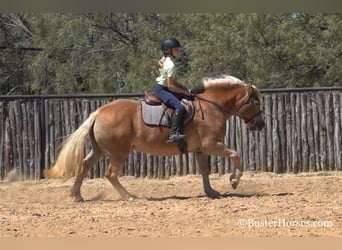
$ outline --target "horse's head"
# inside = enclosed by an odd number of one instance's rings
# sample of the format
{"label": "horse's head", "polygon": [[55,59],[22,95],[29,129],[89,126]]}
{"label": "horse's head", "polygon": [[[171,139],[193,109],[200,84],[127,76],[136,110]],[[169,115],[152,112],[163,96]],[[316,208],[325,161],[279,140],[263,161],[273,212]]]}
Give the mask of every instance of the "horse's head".
{"label": "horse's head", "polygon": [[247,85],[239,79],[232,76],[225,76],[221,78],[207,78],[203,79],[203,84],[199,85],[191,90],[198,100],[203,100],[214,105],[224,112],[228,113],[228,117],[232,115],[236,115],[245,120],[247,127],[252,130],[258,129],[259,131],[266,125],[261,114],[262,112],[260,102],[259,93],[256,87],[251,84]]}
{"label": "horse's head", "polygon": [[258,129],[259,131],[264,128],[265,124],[264,120],[261,114],[262,114],[261,106],[260,102],[259,93],[254,85],[250,84],[246,86],[246,94],[239,100],[238,101],[238,106],[236,110],[236,114],[244,120],[248,128],[253,131],[254,130]]}

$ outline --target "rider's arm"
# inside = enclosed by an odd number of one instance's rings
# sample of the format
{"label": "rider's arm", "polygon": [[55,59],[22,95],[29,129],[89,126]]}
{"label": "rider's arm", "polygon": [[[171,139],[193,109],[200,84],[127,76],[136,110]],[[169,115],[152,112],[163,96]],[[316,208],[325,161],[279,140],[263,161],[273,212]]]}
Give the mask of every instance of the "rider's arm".
{"label": "rider's arm", "polygon": [[174,77],[167,77],[167,83],[168,87],[172,92],[181,93],[185,95],[189,95],[191,94],[189,89],[183,85],[177,82],[172,78]]}

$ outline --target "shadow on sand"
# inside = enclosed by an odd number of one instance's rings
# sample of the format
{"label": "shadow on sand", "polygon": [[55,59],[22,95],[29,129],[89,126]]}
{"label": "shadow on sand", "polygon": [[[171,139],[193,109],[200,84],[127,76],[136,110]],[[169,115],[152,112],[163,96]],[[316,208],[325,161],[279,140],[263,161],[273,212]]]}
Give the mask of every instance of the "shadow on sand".
{"label": "shadow on sand", "polygon": [[[216,199],[229,198],[249,198],[254,197],[273,196],[289,196],[294,194],[285,192],[283,193],[276,193],[272,194],[262,193],[227,193],[219,195]],[[152,197],[146,198],[146,200],[151,201],[156,201],[175,200],[184,200],[200,198],[209,198],[205,195],[199,195],[197,196],[178,196],[158,197]]]}
{"label": "shadow on sand", "polygon": [[[261,193],[255,192],[253,193],[225,193],[220,195],[215,199],[232,198],[246,198],[257,197],[276,196],[288,196],[293,195],[293,193],[283,192],[270,194],[266,193]],[[184,200],[195,199],[206,198],[211,199],[206,196],[206,195],[202,194],[204,195],[188,196],[181,196],[173,195],[175,196],[157,197],[137,197],[135,200],[159,201],[174,200]],[[123,200],[119,198],[117,199],[106,199],[106,193],[101,193],[96,196],[89,199],[85,200],[85,202],[97,202],[95,201],[110,202],[121,201]]]}

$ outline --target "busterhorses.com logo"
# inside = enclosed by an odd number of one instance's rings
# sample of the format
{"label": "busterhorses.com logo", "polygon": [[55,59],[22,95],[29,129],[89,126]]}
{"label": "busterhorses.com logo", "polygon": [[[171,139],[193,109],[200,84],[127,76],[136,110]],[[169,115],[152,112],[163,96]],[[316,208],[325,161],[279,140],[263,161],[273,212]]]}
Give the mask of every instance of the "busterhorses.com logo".
{"label": "busterhorses.com logo", "polygon": [[289,220],[282,218],[281,218],[274,220],[256,220],[252,218],[247,218],[249,219],[240,219],[237,221],[237,225],[241,228],[266,228],[266,227],[270,228],[289,227],[287,228],[304,227],[325,227],[329,228],[333,226],[333,224],[331,221],[321,220],[312,221],[306,220]]}

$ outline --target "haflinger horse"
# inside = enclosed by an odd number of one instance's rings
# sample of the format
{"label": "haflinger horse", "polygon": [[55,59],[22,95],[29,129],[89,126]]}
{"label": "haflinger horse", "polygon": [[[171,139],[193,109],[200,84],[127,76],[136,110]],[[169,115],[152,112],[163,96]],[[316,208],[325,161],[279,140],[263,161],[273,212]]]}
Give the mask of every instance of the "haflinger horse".
{"label": "haflinger horse", "polygon": [[[109,158],[109,165],[104,175],[119,193],[122,198],[130,200],[136,198],[124,188],[118,179],[125,161],[132,149],[154,155],[168,156],[180,154],[180,148],[177,142],[167,143],[170,128],[159,126],[148,126],[142,121],[141,100],[125,99],[117,99],[99,108],[90,115],[77,130],[72,133],[66,140],[53,167],[44,171],[46,178],[62,178],[66,180],[76,176],[71,192],[76,201],[84,201],[80,191],[83,180],[87,175],[89,170],[106,154]],[[224,143],[227,121],[232,115],[236,115],[243,119],[250,130],[261,130],[265,125],[262,115],[259,93],[256,87],[231,76],[226,76],[216,79],[205,78],[201,84],[192,90],[194,98],[193,103],[195,110],[195,114],[192,120],[183,127],[183,132],[186,136],[186,152],[194,152],[201,173],[204,190],[207,196],[213,198],[218,198],[221,194],[212,188],[209,179],[208,155],[212,155],[231,158],[233,162],[234,168],[230,178],[231,185],[235,190],[243,173],[241,161],[236,151],[228,148]],[[87,136],[89,136],[92,148],[88,155],[84,159],[85,144]]]}

